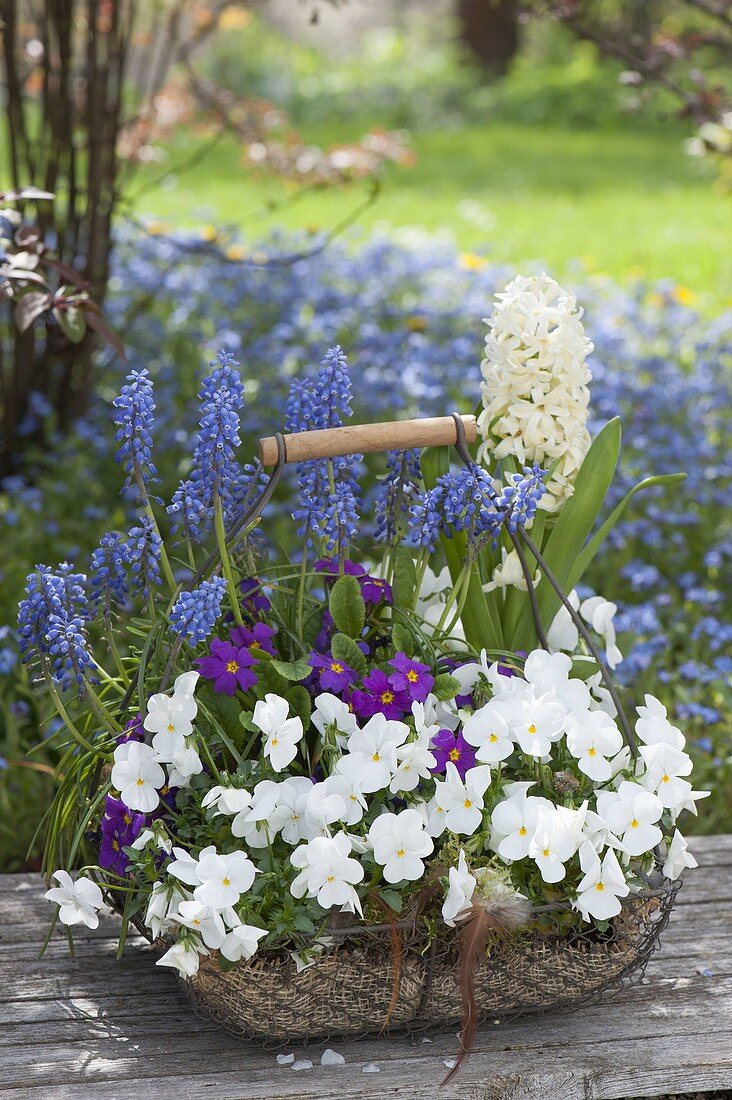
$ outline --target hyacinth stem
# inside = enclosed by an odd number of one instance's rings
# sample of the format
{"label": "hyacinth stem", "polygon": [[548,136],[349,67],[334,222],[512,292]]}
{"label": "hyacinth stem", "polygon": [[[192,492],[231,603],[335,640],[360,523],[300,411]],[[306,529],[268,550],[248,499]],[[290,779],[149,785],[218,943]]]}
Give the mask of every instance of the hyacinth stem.
{"label": "hyacinth stem", "polygon": [[579,633],[599,667],[605,685],[616,708],[626,741],[633,757],[638,757],[638,748],[637,741],[628,721],[617,689],[605,660],[579,615],[564,593],[561,586],[540,552],[523,528],[520,528],[520,537],[534,557],[539,567],[567,611]]}
{"label": "hyacinth stem", "polygon": [[172,592],[176,592],[177,586],[173,572],[158,525],[156,517],[149,498],[142,473],[136,465],[135,472],[135,478],[143,505],[144,511],[150,520],[154,529],[161,541],[160,546],[160,557],[162,569],[168,584]]}
{"label": "hyacinth stem", "polygon": [[238,597],[238,593],[226,545],[226,537],[223,514],[223,510],[219,494],[215,492],[214,501],[214,525],[217,544],[221,560],[223,573],[226,580],[235,620],[238,626],[243,626],[243,619]]}
{"label": "hyacinth stem", "polygon": [[123,663],[114,639],[113,632],[108,622],[105,633],[108,645],[117,671],[126,688],[129,684],[130,680]]}
{"label": "hyacinth stem", "polygon": [[435,633],[438,634],[442,632],[453,604],[457,604],[459,595],[462,591],[470,575],[471,563],[466,561],[446,600],[445,607],[435,628]]}
{"label": "hyacinth stem", "polygon": [[304,540],[303,553],[298,585],[297,598],[297,625],[298,637],[302,638],[303,630],[304,606],[304,602],[307,572],[307,540]]}
{"label": "hyacinth stem", "polygon": [[528,595],[537,636],[543,649],[549,652],[549,644],[542,623],[532,575],[520,542],[516,534],[507,529],[509,537],[514,547],[526,582]]}
{"label": "hyacinth stem", "polygon": [[79,730],[69,715],[58,691],[48,670],[44,666],[44,676],[51,696],[55,706],[67,729],[78,743],[89,752],[93,754],[97,752],[92,743],[87,740]]}

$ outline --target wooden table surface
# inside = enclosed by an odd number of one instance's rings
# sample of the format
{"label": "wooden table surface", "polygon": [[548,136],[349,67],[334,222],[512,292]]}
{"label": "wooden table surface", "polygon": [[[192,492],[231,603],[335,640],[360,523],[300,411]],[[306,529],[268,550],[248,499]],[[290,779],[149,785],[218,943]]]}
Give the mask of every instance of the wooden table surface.
{"label": "wooden table surface", "polygon": [[[180,991],[174,973],[154,967],[152,953],[141,944],[129,945],[122,962],[115,961],[116,919],[104,915],[97,930],[82,929],[76,937],[76,959],[69,959],[66,935],[56,932],[42,961],[37,958],[51,912],[39,877],[31,875],[0,876],[0,1097],[4,1100],[156,1100],[173,1096],[179,1100],[286,1100],[361,1100],[375,1098],[470,1100],[613,1100],[670,1093],[732,1088],[732,836],[699,838],[692,843],[701,868],[688,874],[660,952],[651,961],[644,982],[577,1013],[494,1026],[480,1031],[476,1051],[458,1077],[442,1091],[438,1086],[458,1045],[454,1032],[434,1037],[431,1044],[405,1039],[380,1039],[329,1044],[346,1057],[346,1065],[320,1067],[321,1044],[295,1050],[296,1058],[311,1058],[314,1068],[298,1071],[276,1064],[276,1050],[265,1050],[230,1036],[196,1017]],[[379,1072],[363,1073],[369,1062],[379,1066]]]}

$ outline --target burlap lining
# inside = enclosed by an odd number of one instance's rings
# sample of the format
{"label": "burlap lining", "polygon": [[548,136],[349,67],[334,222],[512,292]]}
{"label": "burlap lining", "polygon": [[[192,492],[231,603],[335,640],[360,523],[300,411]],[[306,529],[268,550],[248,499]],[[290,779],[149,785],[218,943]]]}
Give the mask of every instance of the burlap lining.
{"label": "burlap lining", "polygon": [[[198,974],[182,983],[194,1006],[226,1028],[248,1038],[281,1040],[360,1035],[377,1032],[385,1028],[392,995],[394,962],[389,933],[371,934],[350,938],[324,952],[314,964],[299,973],[286,951],[265,951],[223,973],[215,955],[202,958]],[[657,898],[629,898],[610,935],[600,939],[589,931],[559,938],[530,933],[494,943],[475,977],[476,996],[482,1019],[570,1006],[588,999],[617,982],[646,960],[659,905]],[[415,937],[404,937],[399,967],[398,997],[387,1022],[389,1030],[416,1030],[434,1025],[459,1023],[462,1012],[457,977],[457,954],[454,934],[444,941]]]}

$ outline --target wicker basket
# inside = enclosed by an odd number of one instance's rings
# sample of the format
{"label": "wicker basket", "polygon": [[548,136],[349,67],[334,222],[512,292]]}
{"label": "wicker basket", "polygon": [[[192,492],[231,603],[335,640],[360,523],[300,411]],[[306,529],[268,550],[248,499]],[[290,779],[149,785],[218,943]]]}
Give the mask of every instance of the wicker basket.
{"label": "wicker basket", "polygon": [[[201,959],[199,972],[181,984],[197,1011],[229,1031],[249,1039],[275,1043],[332,1037],[360,1037],[376,1033],[412,1033],[460,1023],[462,1012],[455,935],[429,941],[405,921],[399,926],[401,946],[396,958],[390,928],[380,926],[333,934],[333,942],[310,967],[298,972],[288,951],[265,951],[223,973],[215,954]],[[482,1020],[548,1012],[576,1007],[640,978],[667,922],[680,883],[672,883],[629,899],[605,936],[589,930],[559,937],[535,933],[495,942],[475,975],[476,997]]]}

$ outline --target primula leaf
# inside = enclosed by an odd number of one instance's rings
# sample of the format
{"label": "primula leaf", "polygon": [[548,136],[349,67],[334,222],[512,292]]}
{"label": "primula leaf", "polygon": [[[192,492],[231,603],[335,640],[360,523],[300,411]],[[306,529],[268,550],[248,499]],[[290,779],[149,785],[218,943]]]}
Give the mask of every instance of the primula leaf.
{"label": "primula leaf", "polygon": [[286,662],[274,659],[270,662],[278,673],[289,681],[299,682],[307,678],[311,671],[311,667],[306,659],[301,659],[291,662]]}
{"label": "primula leaf", "polygon": [[300,685],[290,686],[285,693],[285,697],[288,701],[290,705],[290,714],[294,717],[299,717],[302,721],[304,729],[308,730],[312,711],[311,697],[307,689]]}
{"label": "primula leaf", "polygon": [[395,551],[394,568],[394,574],[392,586],[394,602],[397,607],[409,609],[414,606],[416,583],[416,572],[413,556],[405,546],[398,546]]}
{"label": "primula leaf", "polygon": [[360,677],[366,674],[369,666],[365,656],[357,644],[353,639],[342,633],[338,633],[332,638],[331,653],[335,659],[344,663],[354,669]]}
{"label": "primula leaf", "polygon": [[655,486],[674,485],[687,478],[685,472],[648,477],[635,485],[616,506],[578,556],[568,582],[570,588],[574,587],[579,581],[598,551],[600,547],[622,516],[631,499],[638,493]]}
{"label": "primula leaf", "polygon": [[[621,444],[621,428],[619,418],[614,418],[605,425],[594,439],[576,477],[573,494],[566,502],[559,513],[543,552],[543,556],[563,590],[568,593],[571,575],[586,540],[596,521],[616,469]],[[545,578],[537,588],[537,597],[542,623],[547,630],[561,602]],[[535,630],[528,601],[513,637],[512,649],[531,649],[536,645]],[[526,550],[527,561],[533,565],[532,553]]]}
{"label": "primula leaf", "polygon": [[359,637],[364,627],[366,610],[364,601],[361,595],[360,586],[356,577],[351,575],[341,575],[335,583],[331,592],[329,603],[329,609],[338,630],[352,638]]}
{"label": "primula leaf", "polygon": [[[467,598],[461,615],[461,619],[467,642],[478,651],[483,648],[500,650],[504,648],[501,628],[494,604],[486,601],[478,571],[475,566],[472,571]],[[450,465],[449,448],[427,448],[422,452],[421,466],[424,483],[428,489],[433,488],[439,476],[448,472]],[[467,539],[463,532],[455,532],[452,538],[441,537],[441,543],[452,579],[454,584],[460,575],[467,555]]]}
{"label": "primula leaf", "polygon": [[454,699],[460,690],[460,681],[455,677],[448,673],[444,673],[436,676],[432,692],[439,701],[446,701]]}
{"label": "primula leaf", "polygon": [[414,656],[414,640],[412,635],[406,626],[401,623],[394,623],[392,630],[392,642],[395,652],[400,652],[404,653],[409,657]]}

